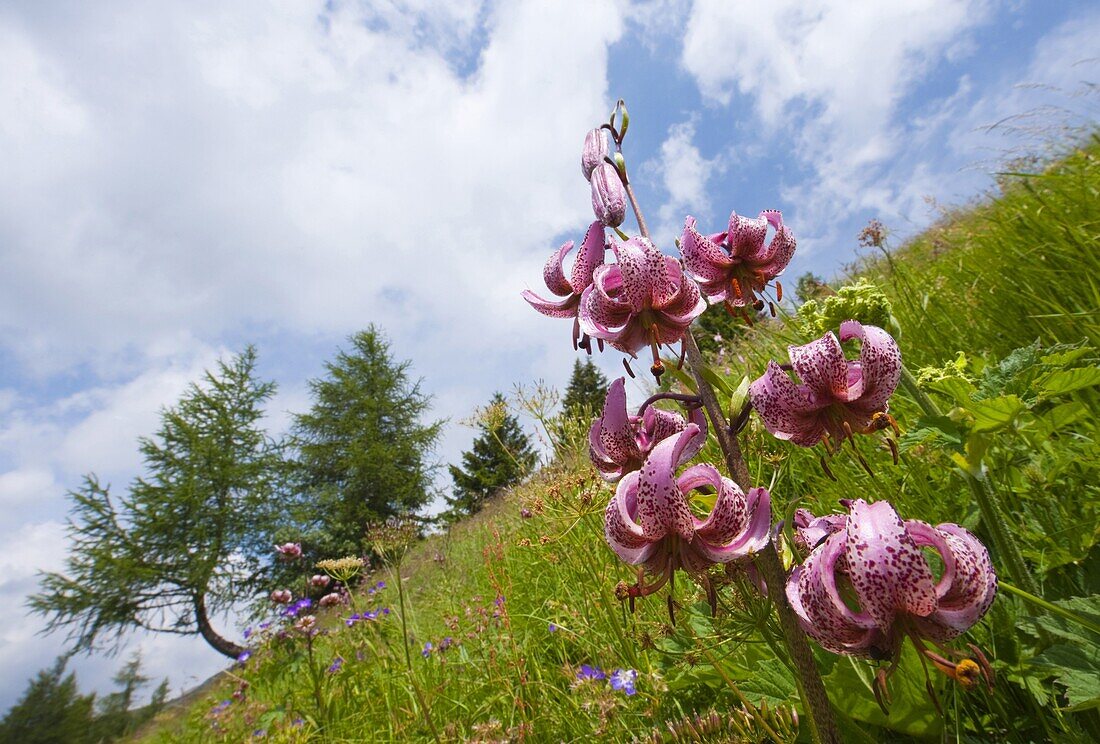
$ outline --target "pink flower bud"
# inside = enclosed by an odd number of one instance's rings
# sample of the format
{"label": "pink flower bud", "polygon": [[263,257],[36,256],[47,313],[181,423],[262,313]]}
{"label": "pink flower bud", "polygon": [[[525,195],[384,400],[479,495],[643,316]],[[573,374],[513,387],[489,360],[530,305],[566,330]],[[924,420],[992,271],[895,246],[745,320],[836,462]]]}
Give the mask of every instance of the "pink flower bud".
{"label": "pink flower bud", "polygon": [[310,584],[314,587],[323,588],[328,586],[331,580],[329,576],[322,574],[313,575],[310,580]]}
{"label": "pink flower bud", "polygon": [[581,161],[582,171],[586,179],[590,181],[593,170],[602,163],[609,153],[608,145],[605,131],[599,127],[588,132],[585,138]]}
{"label": "pink flower bud", "polygon": [[280,557],[286,560],[293,560],[301,557],[302,553],[301,544],[288,542],[275,548]]}
{"label": "pink flower bud", "polygon": [[343,598],[339,593],[334,592],[324,595],[319,601],[319,605],[322,607],[331,607],[340,604]]}
{"label": "pink flower bud", "polygon": [[281,590],[276,590],[271,593],[270,597],[272,601],[281,604],[286,604],[290,602],[292,598],[292,593],[286,589],[279,589]]}
{"label": "pink flower bud", "polygon": [[608,227],[617,227],[624,222],[626,211],[626,196],[625,189],[616,168],[608,163],[603,163],[593,170],[590,181],[592,188],[592,205],[595,216],[602,224]]}

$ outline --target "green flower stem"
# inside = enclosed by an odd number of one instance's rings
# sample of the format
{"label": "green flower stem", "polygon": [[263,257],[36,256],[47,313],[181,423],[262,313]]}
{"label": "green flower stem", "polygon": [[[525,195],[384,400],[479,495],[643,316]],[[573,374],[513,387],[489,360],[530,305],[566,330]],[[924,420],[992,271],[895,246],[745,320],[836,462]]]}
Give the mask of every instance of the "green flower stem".
{"label": "green flower stem", "polygon": [[[841,741],[834,714],[807,638],[789,604],[784,589],[787,580],[780,558],[772,544],[754,557],[754,562],[767,586],[768,596],[776,610],[789,654],[797,670],[796,681],[807,716],[814,741],[833,744]],[[700,372],[706,364],[690,330],[684,340],[688,366],[696,382],[697,389],[724,454],[728,471],[746,493],[751,484],[749,472],[737,439],[729,429],[721,406],[714,391]]]}
{"label": "green flower stem", "polygon": [[[978,470],[967,468],[962,470],[980,511],[983,524],[989,532],[999,556],[1005,563],[1014,582],[1033,595],[1040,591],[1024,560],[1017,544],[1006,528],[1007,521],[1004,510],[988,476],[988,470],[985,466],[974,463]],[[931,417],[940,417],[944,415],[933,400],[920,387],[916,380],[906,367],[902,366],[901,383],[909,395],[914,399],[925,414]]]}
{"label": "green flower stem", "polygon": [[1034,594],[1003,581],[999,583],[999,587],[1035,606],[1043,609],[1051,614],[1056,615],[1092,632],[1100,636],[1100,624],[1048,601]]}
{"label": "green flower stem", "polygon": [[398,560],[393,567],[399,594],[399,601],[401,612],[402,637],[405,654],[407,671],[411,685],[423,711],[425,720],[434,740],[438,742],[442,742],[430,714],[430,710],[425,700],[412,668],[408,637],[406,618],[406,609],[400,563]]}

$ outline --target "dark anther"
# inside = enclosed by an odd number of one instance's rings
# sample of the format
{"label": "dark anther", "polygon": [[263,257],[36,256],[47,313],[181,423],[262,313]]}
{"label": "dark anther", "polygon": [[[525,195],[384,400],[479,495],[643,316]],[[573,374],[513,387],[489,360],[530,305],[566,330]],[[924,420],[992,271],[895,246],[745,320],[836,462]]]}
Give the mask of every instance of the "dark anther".
{"label": "dark anther", "polygon": [[828,466],[826,458],[823,455],[820,459],[820,464],[824,473],[833,481],[837,481],[838,480],[832,472]]}
{"label": "dark anther", "polygon": [[783,289],[781,283],[778,281],[775,282],[776,294],[776,298],[778,302],[782,302],[783,296]]}
{"label": "dark anther", "polygon": [[659,358],[652,365],[650,370],[654,377],[657,384],[659,385],[661,376],[664,372],[664,367]]}
{"label": "dark anther", "polygon": [[753,306],[756,311],[762,311],[765,305],[764,301],[758,298],[753,302]]}
{"label": "dark anther", "polygon": [[633,379],[635,378],[635,374],[630,366],[628,359],[623,358],[622,362],[629,376]]}
{"label": "dark anther", "polygon": [[777,314],[775,306],[770,300],[767,304],[768,304],[770,315],[774,318]]}

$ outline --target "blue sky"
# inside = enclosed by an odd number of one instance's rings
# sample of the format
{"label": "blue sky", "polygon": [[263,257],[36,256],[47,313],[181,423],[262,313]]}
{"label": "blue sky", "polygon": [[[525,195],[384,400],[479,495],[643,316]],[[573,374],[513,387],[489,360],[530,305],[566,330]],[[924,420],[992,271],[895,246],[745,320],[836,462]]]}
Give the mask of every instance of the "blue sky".
{"label": "blue sky", "polygon": [[[66,491],[92,470],[119,489],[141,471],[135,439],[156,429],[156,414],[218,358],[255,342],[263,374],[281,386],[268,420],[274,434],[309,404],[306,385],[347,336],[373,322],[387,329],[397,357],[409,359],[435,399],[434,415],[458,421],[497,390],[537,379],[562,385],[572,362],[568,325],[536,315],[518,298],[522,288],[541,290],[541,265],[561,241],[580,238],[592,216],[578,162],[583,133],[603,119],[616,97],[626,97],[633,119],[625,150],[647,217],[666,251],[689,213],[708,231],[722,230],[730,214],[781,208],[800,245],[786,280],[811,270],[828,277],[853,258],[857,232],[871,217],[884,220],[898,241],[935,220],[939,206],[961,203],[989,189],[995,165],[1097,115],[1096,99],[1083,94],[1097,78],[1100,14],[1092,3],[959,0],[720,2],[506,2],[406,0],[280,4],[181,2],[15,2],[0,6],[0,257],[0,536],[6,548],[0,561],[0,710],[14,702],[30,676],[60,653],[62,639],[34,635],[41,623],[22,609],[39,569],[60,569],[65,550]],[[148,671],[185,687],[215,671],[222,661],[199,640],[136,636],[127,643],[146,652]],[[75,662],[84,688],[103,687],[120,662],[96,657]],[[448,427],[439,456],[454,462],[473,434],[456,423]],[[616,376],[620,359],[609,353],[599,363]]]}

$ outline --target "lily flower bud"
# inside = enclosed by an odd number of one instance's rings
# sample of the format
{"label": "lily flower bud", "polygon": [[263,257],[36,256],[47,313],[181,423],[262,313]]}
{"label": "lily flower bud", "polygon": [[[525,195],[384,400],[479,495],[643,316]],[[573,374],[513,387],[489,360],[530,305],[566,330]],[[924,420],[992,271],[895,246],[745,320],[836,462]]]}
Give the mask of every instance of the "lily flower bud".
{"label": "lily flower bud", "polygon": [[597,128],[588,132],[585,138],[581,161],[582,172],[587,180],[590,180],[593,170],[602,163],[609,153],[609,149],[605,130]]}
{"label": "lily flower bud", "polygon": [[605,162],[593,170],[591,178],[592,194],[592,204],[595,216],[604,225],[608,227],[617,227],[624,222],[626,211],[626,195],[624,187],[615,166]]}

